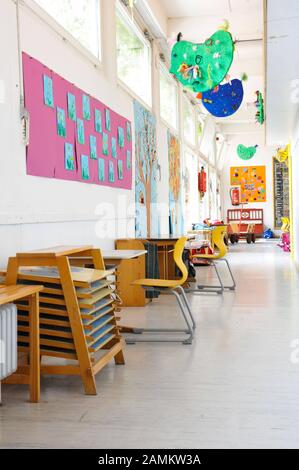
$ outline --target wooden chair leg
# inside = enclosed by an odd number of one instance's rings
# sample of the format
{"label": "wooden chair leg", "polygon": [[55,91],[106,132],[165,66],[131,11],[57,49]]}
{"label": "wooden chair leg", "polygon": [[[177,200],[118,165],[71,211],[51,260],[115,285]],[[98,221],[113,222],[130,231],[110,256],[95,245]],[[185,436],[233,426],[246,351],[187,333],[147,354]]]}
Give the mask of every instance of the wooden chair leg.
{"label": "wooden chair leg", "polygon": [[30,402],[34,403],[38,403],[40,399],[40,345],[39,322],[39,295],[38,293],[29,297],[29,306],[30,344],[30,380],[29,384],[30,394]]}

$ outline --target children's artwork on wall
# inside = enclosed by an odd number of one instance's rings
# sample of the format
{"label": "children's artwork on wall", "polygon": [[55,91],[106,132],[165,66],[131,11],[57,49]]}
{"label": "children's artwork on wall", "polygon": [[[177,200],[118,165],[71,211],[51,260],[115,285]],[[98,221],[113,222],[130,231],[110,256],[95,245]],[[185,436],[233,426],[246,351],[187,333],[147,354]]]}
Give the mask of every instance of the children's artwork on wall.
{"label": "children's artwork on wall", "polygon": [[75,97],[72,93],[68,93],[68,116],[72,121],[76,121],[76,104]]}
{"label": "children's artwork on wall", "polygon": [[98,175],[99,181],[104,182],[105,180],[105,160],[103,158],[99,158],[98,161]]}
{"label": "children's artwork on wall", "polygon": [[238,79],[235,79],[230,82],[223,85],[220,85],[215,89],[202,93],[202,103],[209,113],[216,117],[228,117],[232,115],[237,112],[241,105],[243,100],[244,95],[244,91],[242,81]]}
{"label": "children's artwork on wall", "polygon": [[82,176],[83,180],[89,180],[90,176],[89,169],[89,158],[87,155],[83,155],[81,156],[81,160]]}
{"label": "children's artwork on wall", "polygon": [[54,101],[53,88],[53,84],[52,77],[51,79],[48,75],[44,75],[43,77],[44,91],[44,104],[47,106],[54,108]]}
{"label": "children's artwork on wall", "polygon": [[121,127],[119,127],[118,130],[118,144],[120,148],[123,148],[125,144],[124,131],[125,130]]}
{"label": "children's artwork on wall", "polygon": [[109,180],[110,182],[114,182],[115,180],[115,174],[114,163],[113,161],[109,161]]}
{"label": "children's artwork on wall", "polygon": [[257,151],[258,145],[253,146],[249,147],[243,146],[245,145],[239,144],[237,148],[237,153],[239,157],[240,158],[244,160],[250,160],[255,155]]}
{"label": "children's artwork on wall", "polygon": [[234,53],[234,45],[232,35],[227,31],[223,30],[219,30],[202,44],[197,44],[186,41],[180,41],[175,44],[172,50],[171,64],[170,73],[174,74],[184,86],[194,92],[203,92],[211,90],[221,83],[227,74],[232,64]]}
{"label": "children's artwork on wall", "polygon": [[92,135],[90,135],[90,158],[96,160],[97,158],[97,144],[96,137]]}
{"label": "children's artwork on wall", "polygon": [[266,202],[266,166],[240,166],[238,167],[231,167],[230,171],[231,181],[231,186],[241,186],[241,203],[247,203]]}
{"label": "children's artwork on wall", "polygon": [[[123,147],[117,148],[117,160],[122,161],[123,178],[119,180],[116,176],[117,167],[110,164],[110,180],[109,176],[109,162],[115,162],[115,157],[111,156],[112,137],[117,143],[119,136],[119,128],[126,129],[128,119],[117,114],[102,103],[63,78],[24,52],[23,57],[23,69],[25,100],[25,105],[30,115],[30,140],[27,150],[26,164],[28,175],[74,181],[126,189],[132,189],[132,167],[127,167],[127,151],[132,152],[132,143],[125,139]],[[103,130],[106,126],[106,108],[109,112],[109,125],[111,130],[103,135]]]}
{"label": "children's artwork on wall", "polygon": [[79,144],[84,145],[85,143],[85,138],[84,125],[84,121],[81,119],[77,119],[77,139]]}
{"label": "children's artwork on wall", "polygon": [[126,129],[127,141],[130,142],[131,142],[132,138],[132,135],[131,124],[132,123],[128,122],[126,124]]}
{"label": "children's artwork on wall", "polygon": [[111,130],[111,124],[110,113],[109,109],[105,109],[105,116],[106,130],[110,132]]}
{"label": "children's artwork on wall", "polygon": [[71,171],[75,170],[75,160],[74,149],[73,145],[69,143],[65,143],[65,169],[67,170],[71,170]]}
{"label": "children's artwork on wall", "polygon": [[118,179],[121,180],[123,179],[123,164],[122,160],[118,160]]}
{"label": "children's artwork on wall", "polygon": [[103,140],[102,151],[103,155],[108,156],[109,154],[109,143],[108,134],[104,133],[103,134]]}
{"label": "children's artwork on wall", "polygon": [[130,169],[131,167],[131,153],[128,149],[127,151],[126,158],[126,165],[127,169]]}
{"label": "children's artwork on wall", "polygon": [[82,99],[83,114],[83,118],[86,120],[90,120],[91,118],[90,103],[90,99],[87,95],[83,94]]}
{"label": "children's artwork on wall", "polygon": [[66,137],[66,118],[64,109],[57,107],[57,131],[59,136],[62,137]]}
{"label": "children's artwork on wall", "polygon": [[111,142],[111,153],[113,158],[117,158],[117,142],[115,137],[112,137]]}
{"label": "children's artwork on wall", "polygon": [[135,124],[135,153],[136,157],[135,186],[136,210],[136,237],[159,236],[159,217],[156,204],[157,204],[158,189],[157,188],[157,150],[156,127],[156,120],[154,116],[137,101],[134,102]]}
{"label": "children's artwork on wall", "polygon": [[101,111],[97,109],[95,109],[95,128],[96,132],[101,133],[102,133],[102,120]]}
{"label": "children's artwork on wall", "polygon": [[168,132],[168,142],[169,164],[169,199],[170,221],[170,235],[180,236],[183,234],[184,224],[182,198],[182,176],[181,159],[180,142],[177,137]]}

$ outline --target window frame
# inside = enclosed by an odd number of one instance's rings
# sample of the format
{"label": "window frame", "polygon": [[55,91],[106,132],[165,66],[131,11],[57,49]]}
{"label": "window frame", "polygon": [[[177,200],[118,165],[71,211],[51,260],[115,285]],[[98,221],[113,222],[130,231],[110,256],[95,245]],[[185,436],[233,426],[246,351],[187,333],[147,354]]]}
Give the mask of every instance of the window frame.
{"label": "window frame", "polygon": [[128,27],[131,28],[141,42],[148,48],[149,52],[149,67],[150,85],[149,89],[150,93],[150,103],[147,102],[140,96],[120,77],[118,73],[117,52],[117,28],[115,28],[115,43],[116,49],[115,66],[117,81],[118,86],[124,90],[129,96],[135,99],[141,103],[146,108],[151,112],[153,108],[153,85],[154,81],[153,72],[153,54],[152,45],[150,41],[146,39],[142,30],[139,24],[130,16],[128,11],[124,5],[118,0],[117,0],[115,6],[115,25],[116,23],[116,18],[119,13],[122,16],[125,23],[127,23]]}
{"label": "window frame", "polygon": [[[196,125],[196,112],[195,108],[192,104],[187,94],[183,92],[182,101],[182,105],[181,110],[182,114],[181,118],[182,122],[182,136],[186,147],[190,147],[191,148],[197,153],[197,146]],[[186,138],[185,133],[185,106],[184,108],[185,103],[189,103],[187,104],[192,108],[193,114],[194,133],[193,138],[193,142],[191,142]]]}
{"label": "window frame", "polygon": [[[170,75],[166,65],[162,62],[160,60],[159,67],[159,105],[160,119],[163,124],[170,129],[173,133],[177,135],[179,132],[180,115],[179,100],[179,88],[178,84],[174,78]],[[161,74],[164,74],[166,78],[167,78],[175,85],[176,91],[176,127],[172,127],[174,126],[166,120],[165,119],[162,115],[161,98],[161,84],[160,77],[161,79]]]}
{"label": "window frame", "polygon": [[34,0],[22,0],[22,3],[20,4],[20,8],[25,7],[30,11],[36,16],[61,38],[63,42],[68,44],[72,47],[83,56],[90,61],[95,68],[102,69],[103,47],[103,4],[102,0],[98,0],[99,2],[99,16],[100,14],[99,23],[98,39],[99,41],[99,57],[96,56],[68,31],[52,16],[41,6]]}

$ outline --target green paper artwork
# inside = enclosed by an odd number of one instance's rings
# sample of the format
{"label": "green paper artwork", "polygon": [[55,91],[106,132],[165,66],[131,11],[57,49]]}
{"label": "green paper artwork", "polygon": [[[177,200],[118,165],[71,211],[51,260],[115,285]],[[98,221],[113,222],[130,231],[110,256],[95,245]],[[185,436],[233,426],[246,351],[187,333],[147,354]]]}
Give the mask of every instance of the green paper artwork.
{"label": "green paper artwork", "polygon": [[76,104],[75,97],[72,93],[68,93],[67,97],[68,101],[68,116],[72,121],[76,121]]}
{"label": "green paper artwork", "polygon": [[126,129],[127,141],[130,142],[131,142],[132,138],[131,124],[132,123],[128,122],[126,124]]}
{"label": "green paper artwork", "polygon": [[81,157],[81,161],[82,177],[84,180],[88,180],[90,179],[89,168],[89,157],[85,155],[82,155]]}
{"label": "green paper artwork", "polygon": [[85,136],[84,127],[84,123],[82,119],[77,119],[77,135],[78,143],[82,145],[86,144],[85,143]]}
{"label": "green paper artwork", "polygon": [[171,64],[170,73],[174,74],[185,87],[196,93],[208,91],[214,88],[220,84],[228,73],[232,63],[234,55],[234,45],[232,37],[228,31],[223,30],[219,30],[201,45],[186,41],[180,41],[175,44],[172,50]]}
{"label": "green paper artwork", "polygon": [[72,144],[66,143],[65,144],[65,169],[71,171],[75,170],[75,162],[74,149]]}
{"label": "green paper artwork", "polygon": [[44,104],[47,106],[54,108],[54,100],[53,87],[53,83],[52,79],[48,76],[47,75],[43,75],[44,91]]}
{"label": "green paper artwork", "polygon": [[66,118],[64,109],[57,107],[57,132],[60,137],[66,137]]}
{"label": "green paper artwork", "polygon": [[102,133],[102,118],[101,111],[97,109],[95,109],[95,131],[99,133]]}
{"label": "green paper artwork", "polygon": [[119,180],[123,180],[123,162],[122,160],[118,160],[118,178]]}
{"label": "green paper artwork", "polygon": [[104,182],[105,180],[105,160],[101,158],[99,158],[98,163],[98,177],[100,182]]}
{"label": "green paper artwork", "polygon": [[113,161],[110,161],[109,164],[109,182],[115,182],[114,165]]}
{"label": "green paper artwork", "polygon": [[111,153],[113,158],[117,158],[117,142],[115,137],[112,137],[111,142]]}
{"label": "green paper artwork", "polygon": [[263,125],[265,119],[264,100],[261,92],[259,91],[256,92],[257,98],[257,99],[255,103],[257,109],[256,116],[256,120],[259,124]]}
{"label": "green paper artwork", "polygon": [[110,112],[107,108],[105,111],[105,118],[106,126],[106,130],[110,132],[111,130],[111,123]]}
{"label": "green paper artwork", "polygon": [[83,114],[83,118],[86,120],[90,120],[91,119],[90,104],[90,100],[88,96],[83,94],[82,99]]}
{"label": "green paper artwork", "polygon": [[250,160],[256,153],[258,146],[247,147],[241,144],[237,147],[237,152],[239,157],[244,160]]}
{"label": "green paper artwork", "polygon": [[129,150],[127,150],[126,155],[126,167],[128,170],[131,169],[131,151]]}
{"label": "green paper artwork", "polygon": [[93,159],[97,159],[97,144],[96,137],[92,135],[90,135],[90,158]]}
{"label": "green paper artwork", "polygon": [[109,155],[108,138],[108,134],[104,133],[103,132],[103,136],[102,151],[103,155],[107,156]]}
{"label": "green paper artwork", "polygon": [[125,144],[124,133],[124,129],[122,127],[118,127],[118,144],[120,148],[123,148]]}

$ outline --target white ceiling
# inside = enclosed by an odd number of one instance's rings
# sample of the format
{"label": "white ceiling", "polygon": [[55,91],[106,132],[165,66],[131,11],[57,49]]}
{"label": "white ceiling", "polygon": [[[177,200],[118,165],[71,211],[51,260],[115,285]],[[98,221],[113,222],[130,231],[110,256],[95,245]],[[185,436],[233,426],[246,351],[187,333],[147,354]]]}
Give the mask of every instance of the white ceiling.
{"label": "white ceiling", "polygon": [[298,111],[299,97],[299,57],[298,53],[299,33],[299,0],[271,0],[268,4],[267,58],[267,107],[266,138],[268,143],[272,145],[285,145],[291,137],[296,115]]}
{"label": "white ceiling", "polygon": [[[203,42],[218,29],[226,18],[230,24],[230,31],[234,39],[237,40],[234,61],[230,72],[231,78],[239,78],[244,71],[250,78],[244,85],[245,93],[244,103],[241,108],[233,117],[220,120],[217,122],[225,124],[232,121],[235,129],[235,122],[240,122],[244,130],[244,123],[248,123],[252,133],[252,124],[255,120],[255,108],[249,104],[255,102],[255,90],[263,90],[264,86],[263,40],[263,0],[158,0],[168,18],[168,37],[175,37],[179,32],[183,33],[184,39],[194,42]],[[263,129],[257,124],[255,129],[259,132]]]}

